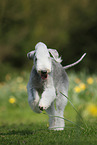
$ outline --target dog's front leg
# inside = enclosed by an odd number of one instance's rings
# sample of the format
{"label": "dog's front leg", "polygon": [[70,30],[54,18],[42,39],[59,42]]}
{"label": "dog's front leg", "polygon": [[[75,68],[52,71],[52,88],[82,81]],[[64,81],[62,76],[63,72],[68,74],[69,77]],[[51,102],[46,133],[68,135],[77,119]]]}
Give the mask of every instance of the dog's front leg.
{"label": "dog's front leg", "polygon": [[49,107],[56,97],[55,90],[55,88],[53,87],[49,87],[51,88],[46,88],[44,92],[43,92],[40,100],[39,105],[40,110],[45,110]]}
{"label": "dog's front leg", "polygon": [[41,113],[41,110],[39,108],[39,101],[40,99],[37,91],[34,89],[30,87],[29,82],[27,86],[28,98],[28,102],[32,110],[37,113]]}

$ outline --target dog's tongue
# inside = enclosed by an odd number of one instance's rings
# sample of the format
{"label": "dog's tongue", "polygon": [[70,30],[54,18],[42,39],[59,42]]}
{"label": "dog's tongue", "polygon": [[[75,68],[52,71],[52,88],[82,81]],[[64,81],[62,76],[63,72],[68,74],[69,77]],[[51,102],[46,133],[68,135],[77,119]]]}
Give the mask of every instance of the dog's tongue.
{"label": "dog's tongue", "polygon": [[41,74],[41,78],[44,80],[48,79],[47,78],[47,74]]}

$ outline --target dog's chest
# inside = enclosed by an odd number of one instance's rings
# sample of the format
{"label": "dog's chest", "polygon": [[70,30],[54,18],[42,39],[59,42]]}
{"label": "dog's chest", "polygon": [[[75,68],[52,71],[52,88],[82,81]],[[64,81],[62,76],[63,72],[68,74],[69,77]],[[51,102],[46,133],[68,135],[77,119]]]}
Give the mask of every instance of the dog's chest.
{"label": "dog's chest", "polygon": [[36,72],[33,76],[31,81],[32,81],[33,88],[35,89],[40,93],[42,93],[44,90],[47,83],[47,81],[43,81],[39,75],[40,74],[36,74]]}

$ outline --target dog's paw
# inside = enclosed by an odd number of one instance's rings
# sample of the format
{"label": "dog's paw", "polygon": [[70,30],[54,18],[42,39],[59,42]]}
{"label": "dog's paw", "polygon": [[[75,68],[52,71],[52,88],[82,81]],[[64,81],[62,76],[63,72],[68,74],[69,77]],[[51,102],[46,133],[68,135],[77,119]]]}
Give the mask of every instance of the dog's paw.
{"label": "dog's paw", "polygon": [[49,127],[49,130],[60,131],[64,130],[64,127],[57,127],[53,126],[55,127]]}

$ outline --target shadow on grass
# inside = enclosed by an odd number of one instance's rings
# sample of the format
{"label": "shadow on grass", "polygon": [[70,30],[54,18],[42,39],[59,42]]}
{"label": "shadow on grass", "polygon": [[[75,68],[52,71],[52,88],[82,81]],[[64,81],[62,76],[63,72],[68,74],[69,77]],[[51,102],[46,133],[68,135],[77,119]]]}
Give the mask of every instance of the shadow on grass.
{"label": "shadow on grass", "polygon": [[24,124],[20,125],[14,125],[16,124],[12,125],[4,125],[0,127],[0,135],[33,135],[39,132],[46,131],[50,131],[48,129],[45,125],[41,124],[40,125],[36,124],[24,125],[26,124],[22,125]]}
{"label": "shadow on grass", "polygon": [[76,127],[72,126],[66,126],[64,130],[63,131],[59,131],[49,130],[46,125],[45,125],[41,123],[42,124],[30,124],[26,125],[28,124],[24,124],[16,125],[17,124],[9,125],[4,125],[0,126],[0,134],[1,136],[5,135],[3,136],[10,135],[25,135],[23,136],[28,135],[34,135],[39,133],[41,134],[47,132],[45,133],[49,133],[53,132],[51,133],[62,132],[67,133],[67,132],[71,133],[69,132],[74,132],[78,133],[79,132],[83,134],[86,133],[86,134],[92,132],[92,134],[96,134],[97,132],[97,125],[96,123],[92,124],[88,124],[87,122],[88,126],[89,127],[82,129],[81,128],[74,126]]}
{"label": "shadow on grass", "polygon": [[50,144],[63,144],[65,143],[69,145],[71,144],[78,145],[82,145],[82,143],[84,143],[83,145],[96,145],[97,141],[97,132],[96,128],[97,126],[87,126],[89,127],[84,129],[86,130],[83,130],[78,127],[67,127],[63,130],[65,131],[58,131],[48,130],[46,126],[43,124],[27,124],[17,125],[13,124],[15,125],[5,125],[0,127],[0,143],[4,144],[4,145],[8,144],[8,145],[12,144],[17,145],[25,144],[29,145],[30,144],[32,145],[34,143],[36,145],[44,145],[49,143]]}

